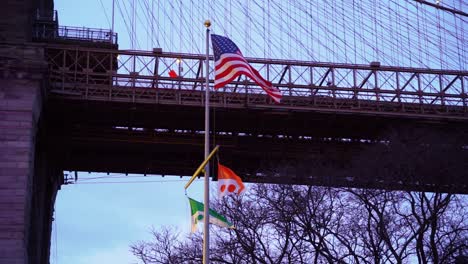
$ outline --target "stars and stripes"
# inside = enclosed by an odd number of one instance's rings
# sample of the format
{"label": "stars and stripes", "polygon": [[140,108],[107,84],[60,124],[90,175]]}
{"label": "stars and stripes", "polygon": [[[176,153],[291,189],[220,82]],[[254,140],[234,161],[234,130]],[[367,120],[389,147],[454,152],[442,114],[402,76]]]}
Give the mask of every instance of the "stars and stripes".
{"label": "stars and stripes", "polygon": [[226,37],[212,34],[211,37],[213,46],[215,62],[215,89],[221,88],[232,81],[237,77],[242,74],[246,75],[262,88],[275,102],[279,103],[282,96],[280,90],[272,85],[269,81],[265,80],[246,60],[239,49],[233,41]]}

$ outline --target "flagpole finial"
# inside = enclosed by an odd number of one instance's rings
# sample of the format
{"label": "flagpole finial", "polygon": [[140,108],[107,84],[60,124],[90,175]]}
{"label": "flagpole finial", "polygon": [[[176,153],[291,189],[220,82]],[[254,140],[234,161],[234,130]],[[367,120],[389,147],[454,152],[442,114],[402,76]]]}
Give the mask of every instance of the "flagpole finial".
{"label": "flagpole finial", "polygon": [[209,20],[205,20],[204,24],[205,26],[205,27],[209,28],[211,25],[211,21]]}

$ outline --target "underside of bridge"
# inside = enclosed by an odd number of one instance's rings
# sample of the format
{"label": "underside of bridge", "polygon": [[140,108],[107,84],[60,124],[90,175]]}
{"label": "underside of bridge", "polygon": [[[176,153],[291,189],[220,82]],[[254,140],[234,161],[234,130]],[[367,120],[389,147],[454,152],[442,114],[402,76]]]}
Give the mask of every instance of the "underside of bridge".
{"label": "underside of bridge", "polygon": [[[384,117],[376,115],[356,115],[308,111],[280,110],[273,108],[252,108],[236,109],[219,107],[212,109],[212,143],[221,146],[219,158],[221,162],[235,169],[245,181],[290,184],[302,184],[341,187],[378,188],[397,190],[418,190],[467,193],[468,175],[467,127],[465,122],[402,117]],[[152,174],[190,176],[203,158],[203,140],[204,136],[203,107],[176,105],[141,104],[117,102],[104,102],[73,100],[52,97],[47,105],[48,141],[53,141],[61,158],[60,163],[65,170]]]}

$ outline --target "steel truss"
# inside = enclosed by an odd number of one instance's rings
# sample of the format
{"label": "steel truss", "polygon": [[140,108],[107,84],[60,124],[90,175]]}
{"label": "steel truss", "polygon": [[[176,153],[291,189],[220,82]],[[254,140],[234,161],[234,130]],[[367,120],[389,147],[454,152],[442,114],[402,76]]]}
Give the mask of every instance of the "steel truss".
{"label": "steel truss", "polygon": [[[211,102],[213,106],[238,108],[251,107],[265,107],[277,109],[309,110],[388,115],[401,115],[413,117],[424,116],[430,118],[467,120],[468,91],[467,93],[468,71],[426,69],[385,66],[373,63],[369,65],[360,65],[248,58],[248,61],[265,77],[281,90],[284,96],[281,104],[276,104],[264,94],[263,90],[248,79],[242,77],[211,94]],[[52,95],[81,100],[97,100],[164,104],[203,105],[204,61],[204,55],[163,52],[157,48],[153,52],[143,51],[111,50],[60,45],[48,45],[46,51],[49,68],[50,91]],[[213,76],[213,63],[211,63],[209,76]]]}

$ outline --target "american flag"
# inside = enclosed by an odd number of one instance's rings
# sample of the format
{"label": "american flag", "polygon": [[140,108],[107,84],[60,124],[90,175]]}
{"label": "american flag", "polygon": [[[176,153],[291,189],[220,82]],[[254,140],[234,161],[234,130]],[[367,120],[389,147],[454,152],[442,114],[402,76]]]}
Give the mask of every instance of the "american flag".
{"label": "american flag", "polygon": [[272,85],[272,84],[261,76],[257,70],[250,66],[235,43],[226,37],[212,34],[211,38],[213,46],[215,62],[215,89],[221,88],[232,81],[242,73],[250,78],[264,90],[275,102],[279,103],[282,96],[280,90]]}

